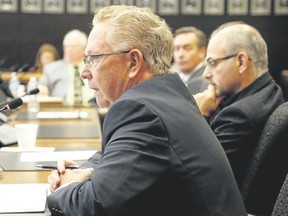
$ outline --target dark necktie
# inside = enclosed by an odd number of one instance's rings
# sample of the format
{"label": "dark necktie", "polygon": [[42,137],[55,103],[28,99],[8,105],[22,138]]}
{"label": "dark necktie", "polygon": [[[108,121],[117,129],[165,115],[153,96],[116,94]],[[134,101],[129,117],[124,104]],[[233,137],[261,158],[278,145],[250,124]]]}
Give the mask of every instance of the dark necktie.
{"label": "dark necktie", "polygon": [[81,78],[80,77],[79,70],[78,66],[74,66],[74,105],[81,105],[83,100],[82,90],[83,82]]}

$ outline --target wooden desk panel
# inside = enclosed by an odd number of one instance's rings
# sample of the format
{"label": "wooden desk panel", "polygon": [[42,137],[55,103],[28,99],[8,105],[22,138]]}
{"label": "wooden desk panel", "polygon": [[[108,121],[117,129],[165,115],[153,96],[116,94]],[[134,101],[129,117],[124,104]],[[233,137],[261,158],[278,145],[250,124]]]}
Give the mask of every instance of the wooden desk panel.
{"label": "wooden desk panel", "polygon": [[47,183],[47,178],[51,171],[49,170],[39,170],[35,171],[6,171],[0,172],[0,184],[9,184],[28,183]]}
{"label": "wooden desk panel", "polygon": [[[28,81],[29,81],[30,77],[33,77],[31,76],[38,78],[36,79],[40,79],[42,75],[42,73],[40,72],[17,72],[17,76],[21,83],[22,83],[26,85],[27,85]],[[13,72],[9,72],[3,71],[5,72],[1,72],[1,78],[6,81],[9,81],[11,77],[11,73]]]}
{"label": "wooden desk panel", "polygon": [[[19,121],[15,120],[17,112],[13,113],[9,118],[10,119],[9,124],[14,125],[17,123],[36,123],[40,125],[71,125],[75,124],[80,125],[94,125],[96,124],[98,128],[101,128],[98,113],[96,107],[78,107],[52,106],[48,106],[40,110],[43,111],[56,110],[73,110],[77,109],[81,111],[87,111],[93,115],[87,120],[76,119],[62,120],[23,120]],[[101,134],[99,131],[100,137],[96,138],[68,138],[46,139],[37,139],[36,146],[42,147],[46,147],[65,148],[72,150],[79,149],[90,149],[101,150]],[[33,171],[0,171],[0,184],[33,183],[47,183],[47,178],[50,173],[49,170],[37,170]],[[20,108],[18,112],[25,110]],[[17,144],[10,147],[17,146]]]}

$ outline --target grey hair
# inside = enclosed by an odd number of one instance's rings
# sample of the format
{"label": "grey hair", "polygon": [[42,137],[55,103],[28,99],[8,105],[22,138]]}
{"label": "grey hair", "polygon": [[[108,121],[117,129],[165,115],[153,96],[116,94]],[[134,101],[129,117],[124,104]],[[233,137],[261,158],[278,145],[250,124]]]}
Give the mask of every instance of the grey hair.
{"label": "grey hair", "polygon": [[181,27],[175,30],[174,37],[176,37],[178,35],[182,34],[191,33],[195,34],[196,37],[198,41],[198,47],[200,48],[205,47],[206,49],[207,45],[207,38],[204,32],[197,28],[193,26],[184,26],[186,27]]}
{"label": "grey hair", "polygon": [[173,35],[170,28],[164,20],[158,16],[152,13],[149,9],[132,6],[118,5],[106,7],[99,10],[95,15],[93,21],[93,27],[98,23],[103,22],[108,23],[111,27],[106,35],[106,39],[114,51],[122,51],[134,49],[139,49],[144,57],[150,69],[155,75],[167,73],[170,70],[173,53]]}
{"label": "grey hair", "polygon": [[229,30],[226,35],[227,45],[227,51],[230,53],[237,53],[242,51],[246,52],[249,57],[254,65],[256,69],[258,77],[262,75],[263,73],[268,72],[268,50],[267,45],[265,41],[257,29],[249,25],[242,22],[229,22],[222,25],[214,31],[211,35],[212,37],[219,32],[222,32],[226,30]]}
{"label": "grey hair", "polygon": [[78,40],[79,44],[84,47],[86,46],[87,42],[87,37],[86,33],[81,31],[77,29],[72,29],[74,30],[71,30],[65,34],[63,41],[63,46],[65,42],[65,41],[70,40]]}

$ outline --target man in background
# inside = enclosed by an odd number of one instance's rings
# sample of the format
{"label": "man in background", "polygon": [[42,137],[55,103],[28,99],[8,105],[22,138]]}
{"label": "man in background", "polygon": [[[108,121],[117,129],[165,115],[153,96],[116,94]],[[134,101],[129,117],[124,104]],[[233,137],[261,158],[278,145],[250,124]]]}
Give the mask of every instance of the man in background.
{"label": "man in background", "polygon": [[206,63],[206,68],[203,75],[210,83],[208,89],[203,92],[194,95],[197,103],[202,113],[206,118],[215,134],[222,145],[228,157],[238,184],[241,184],[247,164],[262,132],[262,130],[269,116],[284,101],[281,88],[277,85],[268,71],[268,53],[266,43],[259,32],[253,27],[242,22],[229,22],[221,26],[213,32],[207,48]]}
{"label": "man in background", "polygon": [[88,103],[92,97],[93,99],[93,93],[91,89],[89,89],[87,82],[81,79],[79,72],[83,66],[84,54],[85,47],[87,42],[87,35],[83,32],[79,30],[75,29],[70,31],[64,36],[63,45],[63,59],[57,61],[46,65],[43,69],[43,74],[39,81],[40,95],[49,96],[54,96],[63,98],[64,104],[69,105],[84,105]]}
{"label": "man in background", "polygon": [[205,56],[206,52],[207,40],[206,35],[200,30],[192,26],[182,27],[176,30],[174,36],[174,65],[171,70],[175,70],[179,74],[182,80],[188,88],[191,94],[194,94],[202,91],[206,89],[209,82],[202,77],[205,68],[204,63]]}

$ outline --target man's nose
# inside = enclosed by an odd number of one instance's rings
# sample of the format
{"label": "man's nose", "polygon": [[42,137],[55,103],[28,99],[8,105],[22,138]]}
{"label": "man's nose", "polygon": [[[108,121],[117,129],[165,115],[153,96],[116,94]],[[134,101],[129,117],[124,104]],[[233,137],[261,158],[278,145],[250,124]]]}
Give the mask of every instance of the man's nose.
{"label": "man's nose", "polygon": [[211,70],[209,67],[210,66],[206,66],[202,76],[203,78],[208,80],[212,77]]}
{"label": "man's nose", "polygon": [[82,70],[81,73],[81,78],[84,79],[92,79],[92,74],[90,70],[88,69],[86,65],[85,65]]}

